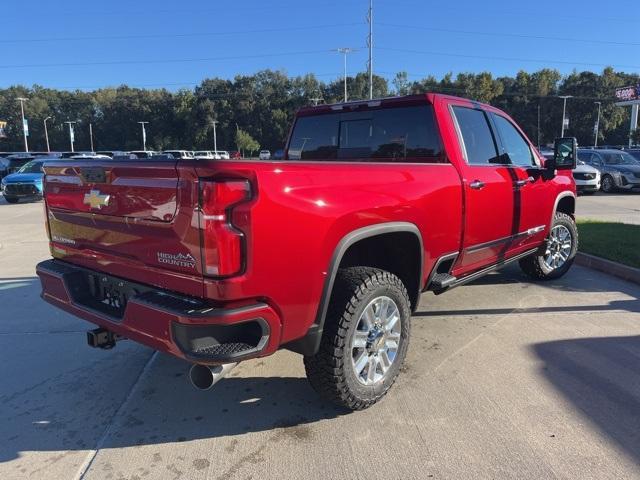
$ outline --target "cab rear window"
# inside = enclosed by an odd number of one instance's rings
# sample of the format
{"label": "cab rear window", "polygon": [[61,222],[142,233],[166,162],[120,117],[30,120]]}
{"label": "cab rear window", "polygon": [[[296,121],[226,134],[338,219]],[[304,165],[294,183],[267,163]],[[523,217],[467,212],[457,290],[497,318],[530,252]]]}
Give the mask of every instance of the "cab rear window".
{"label": "cab rear window", "polygon": [[421,162],[426,163],[443,161],[442,147],[432,108],[429,104],[419,106],[389,108],[360,112],[339,112],[299,117],[296,122],[291,137],[287,154],[288,160],[360,161],[391,162]]}

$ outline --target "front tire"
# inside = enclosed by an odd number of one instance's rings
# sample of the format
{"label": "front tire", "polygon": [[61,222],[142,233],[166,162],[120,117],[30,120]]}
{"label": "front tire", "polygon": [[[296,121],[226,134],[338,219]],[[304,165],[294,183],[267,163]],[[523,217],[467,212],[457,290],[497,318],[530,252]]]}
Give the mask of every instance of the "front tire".
{"label": "front tire", "polygon": [[305,356],[304,361],[307,376],[313,388],[323,397],[340,406],[353,410],[360,410],[370,407],[382,398],[394,383],[406,356],[409,342],[411,308],[406,288],[397,276],[385,271],[368,267],[349,267],[338,271],[325,323],[319,351],[314,356]]}
{"label": "front tire", "polygon": [[556,212],[545,247],[538,252],[519,261],[520,266],[524,273],[536,280],[550,280],[559,278],[565,274],[570,268],[575,258],[578,248],[578,231],[574,219],[570,216],[561,212]]}
{"label": "front tire", "polygon": [[601,186],[601,190],[605,193],[612,193],[615,189],[615,183],[613,177],[610,175],[604,175],[602,179]]}
{"label": "front tire", "polygon": [[15,204],[19,202],[19,198],[17,197],[8,197],[6,196],[4,197],[7,202],[8,203]]}

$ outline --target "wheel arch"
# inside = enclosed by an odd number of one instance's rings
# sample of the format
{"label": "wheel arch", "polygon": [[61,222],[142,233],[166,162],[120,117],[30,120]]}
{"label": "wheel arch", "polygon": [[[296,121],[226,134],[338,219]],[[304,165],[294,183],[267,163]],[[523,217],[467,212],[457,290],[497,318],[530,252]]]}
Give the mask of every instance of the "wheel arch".
{"label": "wheel arch", "polygon": [[559,194],[556,198],[550,220],[549,225],[549,232],[553,223],[556,212],[561,212],[571,216],[573,218],[575,217],[575,213],[576,197],[572,192],[568,191],[564,191]]}
{"label": "wheel arch", "polygon": [[[315,320],[304,337],[283,346],[288,349],[304,355],[312,355],[316,353],[319,347],[330,299],[338,270],[342,266],[348,265],[360,257],[353,252],[361,251],[373,241],[387,242],[392,239],[397,240],[399,235],[414,244],[406,258],[411,259],[411,253],[418,253],[417,267],[413,273],[409,270],[399,271],[398,268],[389,270],[402,280],[409,293],[412,309],[416,307],[422,290],[421,285],[423,276],[424,260],[424,246],[420,230],[415,224],[407,222],[386,222],[360,228],[346,234],[340,241],[335,248],[329,262],[322,292],[316,315]],[[385,269],[385,260],[373,265],[361,265]],[[407,285],[407,278],[411,284]],[[404,266],[408,265],[405,259]],[[360,245],[361,249],[355,250]]]}

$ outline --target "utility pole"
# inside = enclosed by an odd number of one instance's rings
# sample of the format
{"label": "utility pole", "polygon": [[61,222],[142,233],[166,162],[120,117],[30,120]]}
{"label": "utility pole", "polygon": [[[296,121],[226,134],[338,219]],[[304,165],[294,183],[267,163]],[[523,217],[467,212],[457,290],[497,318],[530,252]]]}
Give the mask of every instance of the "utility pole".
{"label": "utility pole", "polygon": [[347,47],[342,47],[335,50],[336,52],[341,53],[344,55],[344,102],[348,102],[347,85],[347,55],[357,50]]}
{"label": "utility pole", "polygon": [[47,152],[50,153],[50,147],[48,134],[47,123],[48,119],[49,120],[53,118],[50,116],[49,116],[44,119],[44,126],[45,136],[46,142]]}
{"label": "utility pole", "polygon": [[540,130],[540,102],[537,107],[537,143],[538,151],[540,148],[540,137],[541,139]]}
{"label": "utility pole", "polygon": [[69,128],[69,132],[70,144],[71,152],[75,152],[74,147],[74,135],[73,124],[78,123],[74,121],[65,121],[64,123],[68,124]]}
{"label": "utility pole", "polygon": [[368,59],[367,66],[368,64],[369,87],[369,99],[373,99],[373,4],[372,6],[373,0],[369,0],[369,6],[367,18],[367,21],[369,25],[369,32],[367,40],[368,52]]}
{"label": "utility pole", "polygon": [[27,98],[22,97],[18,97],[16,100],[20,102],[21,110],[22,123],[24,139],[25,148],[25,152],[29,152],[28,145],[28,139],[27,141],[28,133],[28,127],[25,119],[24,110],[24,102],[28,100]]}
{"label": "utility pole", "polygon": [[91,151],[94,152],[94,145],[93,136],[92,125],[90,122],[89,125],[90,141]]}
{"label": "utility pole", "polygon": [[146,121],[138,121],[137,123],[141,124],[142,135],[143,145],[143,151],[146,151],[146,133],[145,124],[147,124],[150,122]]}
{"label": "utility pole", "polygon": [[563,99],[563,113],[562,117],[561,138],[564,137],[565,123],[566,107],[567,99],[569,98],[573,98],[573,96],[569,95],[566,95],[557,97]]}
{"label": "utility pole", "polygon": [[599,125],[601,106],[601,101],[597,101],[593,103],[598,105],[597,117],[594,129],[594,136],[595,134],[594,143],[594,147],[597,147],[598,141]]}
{"label": "utility pole", "polygon": [[214,144],[214,156],[218,155],[217,154],[217,141],[216,128],[216,124],[219,123],[217,120],[213,120],[212,122],[213,126]]}

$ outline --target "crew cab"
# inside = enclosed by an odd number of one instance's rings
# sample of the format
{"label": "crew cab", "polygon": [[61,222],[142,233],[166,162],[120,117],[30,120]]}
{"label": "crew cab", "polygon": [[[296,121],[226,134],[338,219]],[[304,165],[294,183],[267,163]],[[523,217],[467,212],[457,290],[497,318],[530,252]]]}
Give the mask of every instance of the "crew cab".
{"label": "crew cab", "polygon": [[381,399],[399,374],[409,344],[411,316],[425,291],[441,294],[516,260],[527,274],[537,280],[556,279],[567,272],[576,253],[578,237],[574,219],[576,189],[571,173],[576,161],[576,139],[557,139],[553,159],[544,160],[509,115],[487,104],[439,94],[420,95],[304,108],[297,113],[282,160],[249,160],[163,159],[92,161],[60,161],[45,166],[44,198],[52,258],[37,265],[45,300],[98,326],[87,334],[90,345],[110,349],[123,337],[191,361],[190,379],[198,388],[208,388],[242,360],[270,355],[283,347],[302,354],[310,383],[325,398],[351,409],[364,409]]}

